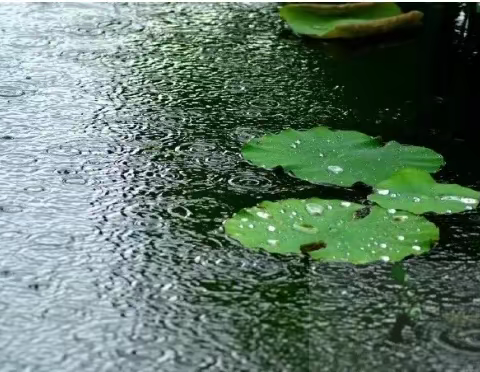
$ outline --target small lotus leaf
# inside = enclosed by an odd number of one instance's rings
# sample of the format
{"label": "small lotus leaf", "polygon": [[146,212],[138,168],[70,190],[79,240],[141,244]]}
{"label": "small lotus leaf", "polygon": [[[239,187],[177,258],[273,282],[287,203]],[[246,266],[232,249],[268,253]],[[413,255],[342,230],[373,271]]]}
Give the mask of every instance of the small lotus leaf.
{"label": "small lotus leaf", "polygon": [[358,181],[373,185],[388,178],[400,169],[412,167],[431,172],[437,171],[444,163],[442,156],[430,149],[422,147],[401,145],[393,140],[384,145],[368,135],[354,131],[332,131],[325,127],[317,127],[306,131],[286,130],[274,135],[267,135],[250,141],[243,147],[242,152],[245,158],[254,164],[266,168],[272,168],[280,166],[297,177],[315,183],[327,183],[345,186],[349,186]]}
{"label": "small lotus leaf", "polygon": [[424,13],[417,11],[413,11],[403,14],[400,8],[394,3],[354,3],[337,5],[331,4],[291,4],[284,6],[280,9],[280,15],[290,26],[294,32],[316,38],[330,39],[335,38],[357,38],[377,34],[386,33],[395,30],[419,25]]}
{"label": "small lotus leaf", "polygon": [[444,184],[436,183],[434,179],[427,172],[416,169],[403,169],[394,174],[388,179],[377,184],[375,192],[367,198],[374,201],[384,208],[391,208],[405,210],[417,214],[421,214],[427,212],[433,212],[442,214],[460,212],[473,209],[478,206],[480,197],[480,192],[455,184]]}
{"label": "small lotus leaf", "polygon": [[368,208],[358,204],[337,200],[325,200],[314,198],[305,200],[291,199],[274,202],[265,201],[254,207],[243,209],[225,222],[225,232],[248,248],[266,250],[270,252],[283,254],[298,253],[308,254],[315,259],[327,261],[342,261],[361,264],[379,260],[395,262],[401,260],[407,256],[425,253],[438,238],[438,228],[423,217],[407,213],[390,213],[386,210],[378,207]]}

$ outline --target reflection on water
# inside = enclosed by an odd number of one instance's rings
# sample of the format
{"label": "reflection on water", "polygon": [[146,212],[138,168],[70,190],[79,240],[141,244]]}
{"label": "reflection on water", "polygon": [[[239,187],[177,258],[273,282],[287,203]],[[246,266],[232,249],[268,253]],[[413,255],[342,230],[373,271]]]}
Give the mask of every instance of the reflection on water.
{"label": "reflection on water", "polygon": [[[478,255],[480,223],[477,211],[434,219],[444,231],[440,245],[429,255],[408,260],[409,289],[395,283],[386,262],[360,267],[305,262],[292,258],[249,252],[223,236],[221,222],[239,208],[252,206],[260,200],[298,196],[342,197],[359,202],[365,192],[316,186],[246,164],[239,155],[240,146],[250,137],[287,128],[307,128],[323,123],[335,128],[356,129],[385,138],[432,147],[448,157],[441,179],[480,189],[479,170],[465,159],[479,153],[467,114],[459,124],[451,114],[458,111],[443,73],[454,74],[451,66],[461,60],[455,49],[430,46],[437,59],[434,64],[425,50],[428,32],[404,41],[339,56],[317,44],[307,44],[284,31],[273,4],[46,4],[0,5],[1,32],[0,83],[0,190],[0,371],[370,371],[377,370],[462,371],[477,367],[480,357],[478,345],[479,275]],[[466,77],[459,92],[473,92]],[[472,105],[460,105],[462,114]]]}

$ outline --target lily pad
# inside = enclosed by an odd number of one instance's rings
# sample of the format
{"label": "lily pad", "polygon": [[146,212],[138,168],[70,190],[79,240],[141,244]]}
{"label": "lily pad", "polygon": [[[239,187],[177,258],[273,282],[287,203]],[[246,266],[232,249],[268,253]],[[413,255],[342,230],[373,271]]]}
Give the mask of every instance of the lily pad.
{"label": "lily pad", "polygon": [[421,214],[427,212],[433,212],[442,214],[460,212],[473,209],[478,206],[480,197],[480,192],[455,184],[444,184],[436,183],[434,179],[427,172],[416,169],[403,169],[392,175],[392,177],[376,185],[375,193],[367,197],[384,208],[391,208],[405,210],[417,214]]}
{"label": "lily pad", "polygon": [[306,131],[286,130],[278,134],[266,136],[252,140],[243,147],[242,152],[245,158],[254,164],[266,168],[272,168],[280,166],[297,177],[315,183],[327,183],[345,186],[349,186],[359,181],[373,185],[392,176],[398,170],[409,167],[421,169],[431,173],[435,172],[444,164],[443,157],[432,150],[424,147],[402,145],[394,141],[389,142],[383,145],[375,139],[365,134],[354,131],[333,131],[323,127],[317,127]]}
{"label": "lily pad", "polygon": [[254,249],[263,249],[273,253],[287,254],[294,253],[308,254],[315,259],[327,261],[344,261],[356,264],[361,264],[379,260],[395,262],[413,254],[417,255],[427,252],[439,236],[437,227],[423,217],[407,213],[390,213],[386,210],[378,207],[368,208],[358,204],[337,200],[325,200],[314,198],[306,200],[290,199],[274,202],[264,201],[255,207],[243,209],[237,214],[225,222],[225,230],[227,234],[247,247]]}
{"label": "lily pad", "polygon": [[330,39],[335,38],[356,38],[385,33],[395,30],[419,25],[424,14],[418,11],[413,11],[403,14],[400,8],[394,3],[354,3],[352,4],[333,5],[309,4],[291,4],[284,6],[280,10],[280,15],[287,22],[294,32],[316,38]]}

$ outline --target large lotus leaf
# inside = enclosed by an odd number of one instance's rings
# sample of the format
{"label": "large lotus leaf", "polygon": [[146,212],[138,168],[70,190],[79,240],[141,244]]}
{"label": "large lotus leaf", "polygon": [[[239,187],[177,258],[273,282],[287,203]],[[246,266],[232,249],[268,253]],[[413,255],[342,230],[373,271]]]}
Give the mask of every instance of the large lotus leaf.
{"label": "large lotus leaf", "polygon": [[290,26],[294,32],[312,37],[328,39],[335,38],[355,38],[388,32],[399,29],[418,25],[423,17],[423,13],[417,11],[413,11],[403,14],[400,8],[394,3],[355,3],[351,4],[334,5],[330,4],[290,4],[285,6],[280,9],[280,15]]}
{"label": "large lotus leaf", "polygon": [[264,201],[255,207],[244,209],[225,222],[225,230],[227,234],[247,247],[254,249],[263,249],[273,253],[300,253],[309,254],[312,258],[327,261],[344,261],[360,264],[378,260],[397,262],[407,256],[425,253],[438,238],[438,228],[423,217],[407,213],[390,213],[386,210],[378,207],[369,209],[361,205],[338,200],[325,200],[313,198],[308,200],[289,199],[276,202]]}
{"label": "large lotus leaf", "polygon": [[478,205],[480,197],[480,192],[455,184],[438,184],[427,172],[416,169],[403,169],[394,174],[391,178],[381,182],[377,185],[375,193],[367,197],[371,200],[374,201],[384,208],[389,208],[405,210],[413,213],[420,214],[427,212],[446,213],[450,213],[459,212],[472,209]]}
{"label": "large lotus leaf", "polygon": [[275,135],[269,135],[249,141],[243,148],[242,152],[245,158],[256,165],[267,168],[279,166],[292,173],[297,177],[314,183],[327,183],[345,186],[349,186],[358,181],[373,185],[388,178],[398,170],[409,167],[421,169],[432,173],[438,170],[444,163],[442,156],[431,150],[423,147],[402,145],[394,141],[389,142],[384,146],[376,140],[369,136],[355,131],[332,131],[324,127],[318,127],[305,131],[287,130]]}

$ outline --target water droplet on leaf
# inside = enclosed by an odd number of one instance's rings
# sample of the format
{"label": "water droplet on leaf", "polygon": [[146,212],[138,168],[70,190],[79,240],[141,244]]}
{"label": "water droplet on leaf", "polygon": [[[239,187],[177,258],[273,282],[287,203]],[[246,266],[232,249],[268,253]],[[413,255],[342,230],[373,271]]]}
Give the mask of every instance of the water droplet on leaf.
{"label": "water droplet on leaf", "polygon": [[469,198],[454,196],[444,196],[439,199],[446,201],[457,201],[461,202],[465,204],[477,204],[478,202],[478,200],[473,198]]}
{"label": "water droplet on leaf", "polygon": [[314,215],[320,215],[322,214],[324,210],[323,206],[319,205],[320,204],[308,203],[310,204],[306,204],[306,209],[309,214]]}
{"label": "water droplet on leaf", "polygon": [[318,232],[318,229],[315,227],[310,225],[304,224],[296,224],[296,222],[293,226],[293,230],[294,229],[301,232],[312,234],[314,234]]}
{"label": "water droplet on leaf", "polygon": [[333,165],[335,166],[328,166],[327,169],[332,172],[336,174],[338,174],[342,172],[343,172],[343,168],[342,168],[339,166]]}
{"label": "water droplet on leaf", "polygon": [[271,216],[268,213],[259,211],[259,212],[256,213],[258,217],[265,219],[267,219]]}

